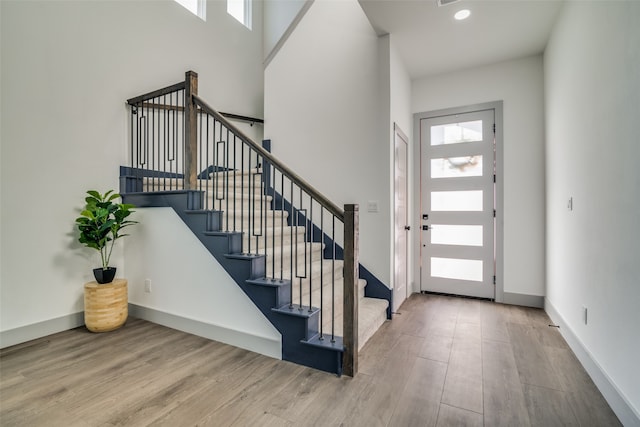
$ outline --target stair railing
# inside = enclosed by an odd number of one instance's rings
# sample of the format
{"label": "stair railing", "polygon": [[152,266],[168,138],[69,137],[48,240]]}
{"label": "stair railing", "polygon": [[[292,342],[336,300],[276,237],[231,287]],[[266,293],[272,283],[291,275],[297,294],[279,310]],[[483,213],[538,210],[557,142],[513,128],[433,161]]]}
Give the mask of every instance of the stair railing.
{"label": "stair railing", "polygon": [[[135,177],[134,191],[198,190],[204,193],[204,209],[222,211],[222,231],[242,233],[242,254],[265,255],[265,279],[275,282],[290,281],[289,309],[301,312],[321,309],[317,340],[333,344],[339,342],[340,331],[344,348],[343,373],[354,377],[357,371],[358,348],[358,205],[346,205],[341,209],[264,148],[255,142],[197,95],[198,84],[196,72],[187,71],[185,81],[128,100],[131,110],[131,126],[130,169],[126,174]],[[333,302],[342,295],[342,327]]]}

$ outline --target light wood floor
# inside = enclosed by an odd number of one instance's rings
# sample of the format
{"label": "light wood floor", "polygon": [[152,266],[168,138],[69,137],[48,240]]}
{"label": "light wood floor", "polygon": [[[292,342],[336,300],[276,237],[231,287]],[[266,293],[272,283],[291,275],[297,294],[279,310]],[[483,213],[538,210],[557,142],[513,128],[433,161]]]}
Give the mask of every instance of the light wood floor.
{"label": "light wood floor", "polygon": [[392,322],[387,322],[361,351],[360,372],[355,379],[333,375],[270,358],[140,320],[130,319],[122,330],[96,335],[78,328],[0,351],[0,426],[230,426],[522,426],[612,426],[621,425],[556,329],[548,327],[549,319],[543,311],[450,297],[414,295],[403,305]]}

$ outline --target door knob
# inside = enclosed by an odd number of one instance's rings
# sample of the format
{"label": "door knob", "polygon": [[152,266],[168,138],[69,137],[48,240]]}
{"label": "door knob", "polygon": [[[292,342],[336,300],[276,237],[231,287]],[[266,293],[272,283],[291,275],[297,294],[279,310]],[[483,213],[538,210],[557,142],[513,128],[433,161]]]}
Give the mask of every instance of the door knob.
{"label": "door knob", "polygon": [[410,230],[410,225],[409,227],[408,225],[403,228],[408,231]]}

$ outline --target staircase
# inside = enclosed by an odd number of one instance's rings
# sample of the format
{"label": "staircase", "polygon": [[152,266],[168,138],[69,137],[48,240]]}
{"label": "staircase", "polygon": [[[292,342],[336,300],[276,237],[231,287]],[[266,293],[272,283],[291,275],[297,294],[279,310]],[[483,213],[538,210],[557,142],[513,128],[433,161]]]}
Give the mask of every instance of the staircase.
{"label": "staircase", "polygon": [[347,204],[344,211],[330,202],[261,147],[249,139],[195,94],[193,83],[194,72],[188,72],[184,82],[127,101],[132,108],[131,144],[131,166],[121,168],[121,193],[125,202],[141,207],[172,207],[180,217],[282,335],[282,358],[293,362],[340,374],[354,375],[357,371],[357,352],[389,316],[390,290],[376,283],[376,291],[371,293],[382,298],[367,298],[367,281],[358,278],[357,247],[357,206]]}
{"label": "staircase", "polygon": [[[334,335],[343,336],[342,314],[343,282],[343,260],[324,260],[323,253],[326,245],[320,242],[308,242],[305,238],[305,226],[288,225],[288,211],[270,209],[273,197],[264,195],[264,186],[252,187],[253,194],[236,194],[237,188],[249,188],[250,180],[257,181],[262,171],[258,169],[242,172],[226,172],[212,173],[209,180],[199,180],[198,188],[205,188],[204,200],[208,199],[208,206],[219,206],[222,220],[220,230],[208,230],[214,237],[216,232],[227,229],[233,232],[233,228],[246,230],[252,217],[263,215],[266,221],[264,236],[251,238],[247,232],[242,234],[242,248],[250,248],[249,252],[266,256],[265,261],[266,266],[265,277],[281,280],[294,278],[306,269],[309,273],[307,278],[294,280],[292,284],[292,303],[302,306],[309,305],[309,282],[323,283],[322,291],[322,307],[333,307],[333,314],[321,315],[323,330],[331,334],[333,321]],[[388,300],[365,297],[366,280],[359,278],[358,285],[359,310],[358,319],[358,344],[360,349],[387,319]],[[183,179],[143,178],[143,192],[150,194],[157,190],[168,191],[182,190],[183,186]],[[321,289],[314,286],[310,300],[318,305]],[[215,196],[229,195],[221,202],[215,203]],[[227,177],[231,174],[236,178],[235,183]],[[330,280],[331,276],[335,276],[335,283]],[[332,284],[336,288],[332,296]],[[229,207],[225,211],[228,200]]]}

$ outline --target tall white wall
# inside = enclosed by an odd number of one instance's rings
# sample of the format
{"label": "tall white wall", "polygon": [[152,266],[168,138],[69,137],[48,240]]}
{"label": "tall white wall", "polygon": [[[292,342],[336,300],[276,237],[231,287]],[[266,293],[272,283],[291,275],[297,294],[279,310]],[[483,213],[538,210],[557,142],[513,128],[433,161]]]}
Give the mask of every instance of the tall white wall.
{"label": "tall white wall", "polygon": [[[503,171],[504,193],[504,292],[536,296],[545,296],[544,277],[545,262],[544,253],[545,207],[544,161],[543,69],[542,55],[526,58],[414,80],[413,84],[412,111],[417,113],[494,101],[503,100],[504,143],[503,147],[504,159]],[[414,147],[419,158],[419,140],[415,138]],[[416,229],[413,246],[417,247],[419,236]],[[415,169],[415,183],[419,182],[419,169]],[[419,286],[419,272],[416,271],[416,286]]]}
{"label": "tall white wall", "polygon": [[[379,37],[379,56],[381,77],[379,87],[384,88],[386,96],[381,98],[379,107],[383,112],[383,122],[388,124],[386,132],[389,136],[388,154],[389,170],[389,199],[394,202],[395,180],[394,172],[395,162],[395,136],[394,125],[399,126],[402,131],[409,139],[407,149],[408,174],[407,178],[408,188],[408,196],[412,194],[412,188],[413,184],[411,179],[413,150],[411,142],[412,128],[411,123],[412,119],[411,108],[411,79],[399,54],[392,34]],[[395,282],[395,269],[403,267],[395,265],[395,251],[393,247],[395,240],[395,208],[392,201],[390,208],[389,238],[392,246],[390,266],[390,284],[394,289],[398,286]],[[411,294],[413,278],[413,249],[410,245],[407,256],[408,260],[408,271],[406,276],[408,292]],[[402,304],[404,296],[395,292],[393,301],[394,311]],[[412,197],[407,197],[408,224],[412,223],[412,211],[413,201]]]}
{"label": "tall white wall", "polygon": [[[378,38],[356,0],[335,1],[317,0],[312,5],[285,44],[265,70],[265,138],[272,139],[272,151],[295,171],[337,204],[355,203],[360,205],[360,262],[386,284],[390,279],[390,203],[388,118],[382,122],[379,106]],[[379,212],[371,213],[367,211],[367,201],[378,201]]]}
{"label": "tall white wall", "polygon": [[412,95],[412,83],[408,72],[401,58],[395,43],[393,35],[389,35],[390,40],[389,55],[390,79],[390,117],[393,122],[398,124],[405,134],[411,139],[413,130],[411,105]]}
{"label": "tall white wall", "polygon": [[[632,409],[628,411],[614,401],[609,401],[625,425],[638,425],[640,421],[640,370],[638,366],[640,350],[640,196],[640,182],[638,122],[640,112],[640,3],[633,1],[615,2],[568,2],[559,18],[544,56],[546,129],[547,310],[557,315],[565,334],[574,335],[575,353],[588,355],[581,361],[588,366],[597,366],[603,373],[604,381],[596,381],[605,394],[609,381]],[[588,323],[583,323],[582,306],[588,308]],[[573,211],[566,209],[569,197],[573,197]]]}
{"label": "tall white wall", "polygon": [[[91,279],[91,268],[98,264],[97,256],[75,242],[74,220],[83,204],[85,190],[94,188],[102,190],[118,187],[118,167],[127,163],[127,119],[126,99],[183,79],[185,71],[191,69],[200,73],[199,93],[219,110],[261,117],[263,101],[261,3],[254,1],[254,31],[249,31],[226,13],[225,2],[209,1],[207,6],[208,20],[204,22],[173,1],[2,1],[1,6],[1,213],[0,332],[5,332],[83,311],[83,283]],[[127,261],[119,251],[112,260],[122,278],[128,275]]]}

